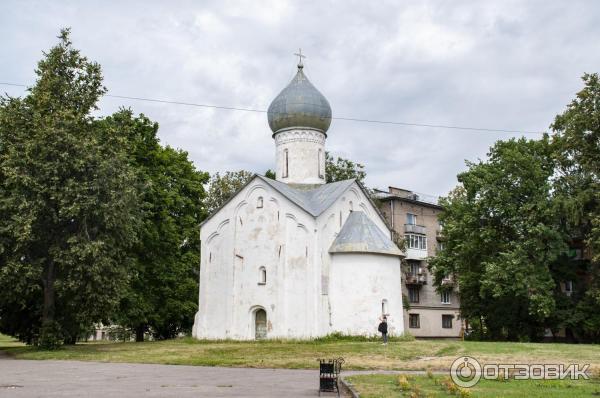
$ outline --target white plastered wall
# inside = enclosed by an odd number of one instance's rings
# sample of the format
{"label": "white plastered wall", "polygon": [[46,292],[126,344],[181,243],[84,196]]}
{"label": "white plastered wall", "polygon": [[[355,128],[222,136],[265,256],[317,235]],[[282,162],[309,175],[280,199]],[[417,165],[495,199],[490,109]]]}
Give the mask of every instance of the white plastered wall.
{"label": "white plastered wall", "polygon": [[[254,339],[254,312],[258,309],[264,309],[267,314],[267,337],[310,337],[315,335],[316,309],[309,299],[317,294],[318,287],[309,282],[315,278],[314,249],[314,218],[284,197],[259,178],[256,178],[201,227],[201,258],[199,304],[193,332],[196,338],[219,338]],[[260,284],[260,267],[265,267],[267,275],[266,284]],[[262,209],[258,206],[261,197]]]}
{"label": "white plastered wall", "polygon": [[[201,227],[201,256],[199,310],[196,316],[193,334],[196,338],[225,339],[254,339],[254,311],[264,309],[267,314],[267,338],[307,338],[325,335],[333,331],[344,331],[363,334],[371,328],[372,318],[381,315],[370,305],[363,310],[351,312],[343,301],[335,299],[344,296],[354,302],[386,298],[391,309],[401,305],[399,257],[379,255],[341,255],[335,258],[327,251],[352,210],[364,211],[381,230],[389,236],[390,232],[358,185],[354,184],[328,209],[316,219],[257,177]],[[341,281],[349,277],[359,284],[364,282],[368,289],[345,288]],[[402,313],[392,314],[395,331],[402,328]],[[260,267],[265,267],[267,274],[267,284],[260,284]],[[398,287],[398,299],[391,296],[387,283]],[[377,278],[387,281],[385,285],[373,284]],[[354,274],[358,261],[362,264],[358,274]],[[365,296],[366,292],[374,289],[375,296]],[[257,205],[262,197],[262,209]]]}
{"label": "white plastered wall", "polygon": [[295,184],[325,184],[325,143],[326,135],[316,130],[308,129],[288,129],[277,133],[274,136],[276,147],[276,179],[281,182]]}
{"label": "white plastered wall", "polygon": [[331,267],[331,274],[330,297],[332,310],[332,331],[355,335],[372,335],[377,334],[377,327],[383,314],[382,301],[386,302],[385,309],[388,320],[388,332],[392,335],[402,334],[404,330],[402,298],[400,286],[401,270],[400,257],[378,254],[352,253],[340,253],[333,255]]}

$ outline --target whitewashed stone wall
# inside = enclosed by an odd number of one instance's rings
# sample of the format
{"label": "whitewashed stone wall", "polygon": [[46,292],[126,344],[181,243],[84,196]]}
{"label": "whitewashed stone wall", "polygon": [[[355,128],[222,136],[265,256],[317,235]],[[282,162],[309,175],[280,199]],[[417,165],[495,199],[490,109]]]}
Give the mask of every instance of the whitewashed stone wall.
{"label": "whitewashed stone wall", "polygon": [[[276,147],[276,179],[282,182],[294,184],[324,184],[326,180],[325,177],[325,142],[326,136],[319,131],[310,129],[291,129],[277,132],[274,136]],[[287,150],[287,176],[285,176],[286,161],[285,160]]]}
{"label": "whitewashed stone wall", "polygon": [[[333,331],[355,334],[372,334],[376,332],[375,320],[381,316],[381,299],[388,299],[393,328],[398,334],[403,330],[399,258],[390,256],[366,254],[329,254],[328,250],[351,210],[363,210],[383,232],[389,235],[389,231],[358,185],[354,184],[327,210],[316,218],[307,213],[257,177],[201,227],[201,251],[199,309],[192,334],[198,338],[223,339],[254,339],[254,311],[264,309],[267,314],[267,338],[307,338],[325,335]],[[260,284],[260,267],[265,267],[267,273],[266,284]]]}
{"label": "whitewashed stone wall", "polygon": [[354,253],[338,253],[333,256],[330,276],[331,280],[330,291],[331,306],[334,310],[332,314],[332,330],[343,333],[357,335],[375,335],[384,310],[382,304],[386,302],[385,309],[388,320],[388,332],[393,335],[402,333],[404,329],[402,299],[400,286],[401,272],[400,257],[378,254]]}

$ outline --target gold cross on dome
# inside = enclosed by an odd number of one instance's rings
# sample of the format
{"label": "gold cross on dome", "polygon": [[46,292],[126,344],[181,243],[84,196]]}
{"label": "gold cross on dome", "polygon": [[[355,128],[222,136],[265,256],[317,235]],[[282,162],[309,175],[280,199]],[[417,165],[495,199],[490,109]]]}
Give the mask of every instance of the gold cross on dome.
{"label": "gold cross on dome", "polygon": [[303,65],[302,59],[307,57],[306,56],[302,54],[301,48],[299,48],[299,52],[293,54],[299,57],[299,61],[298,66],[303,66]]}

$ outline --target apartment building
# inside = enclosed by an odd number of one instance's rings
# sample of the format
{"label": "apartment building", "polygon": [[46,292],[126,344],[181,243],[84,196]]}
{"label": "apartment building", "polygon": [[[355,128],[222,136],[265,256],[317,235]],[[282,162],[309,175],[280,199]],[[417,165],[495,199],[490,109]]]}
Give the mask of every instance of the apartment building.
{"label": "apartment building", "polygon": [[444,280],[445,289],[441,294],[437,291],[427,267],[428,258],[435,256],[437,251],[443,249],[443,240],[438,216],[442,209],[436,198],[420,194],[404,189],[389,187],[388,191],[375,190],[375,196],[380,202],[380,208],[394,232],[406,240],[406,256],[403,266],[402,287],[405,303],[404,321],[406,330],[416,337],[429,338],[437,337],[458,338],[462,336],[463,324],[459,315],[459,307],[458,287],[451,278]]}

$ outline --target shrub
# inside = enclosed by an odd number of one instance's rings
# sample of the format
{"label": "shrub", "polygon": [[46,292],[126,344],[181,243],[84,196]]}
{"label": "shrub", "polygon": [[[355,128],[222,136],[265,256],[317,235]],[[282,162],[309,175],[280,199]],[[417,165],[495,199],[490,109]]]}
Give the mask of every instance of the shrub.
{"label": "shrub", "polygon": [[463,398],[469,398],[472,396],[470,390],[465,388],[459,388],[458,391],[460,397]]}
{"label": "shrub", "polygon": [[399,375],[397,379],[397,383],[400,388],[402,391],[406,391],[410,390],[410,383],[407,378],[406,376],[401,374],[402,375]]}
{"label": "shrub", "polygon": [[40,349],[49,350],[54,350],[59,348],[64,342],[64,338],[61,327],[59,323],[54,321],[48,321],[43,324],[40,332],[40,336],[36,343],[36,344]]}

